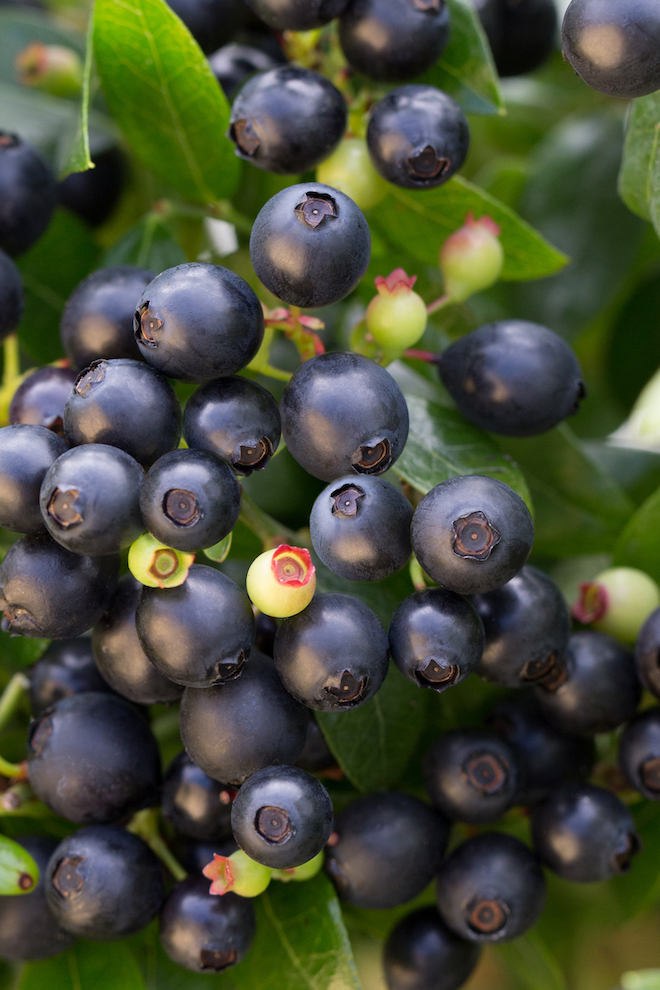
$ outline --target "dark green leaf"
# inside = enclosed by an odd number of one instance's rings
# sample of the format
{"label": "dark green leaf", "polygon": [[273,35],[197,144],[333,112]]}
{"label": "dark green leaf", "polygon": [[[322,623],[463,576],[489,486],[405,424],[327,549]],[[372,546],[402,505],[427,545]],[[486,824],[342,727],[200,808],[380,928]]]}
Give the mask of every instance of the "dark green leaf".
{"label": "dark green leaf", "polygon": [[56,958],[27,964],[24,968],[19,990],[144,990],[145,986],[138,964],[127,944],[123,942],[110,944],[83,942],[78,942],[73,948]]}
{"label": "dark green leaf", "polygon": [[517,980],[516,986],[523,990],[566,990],[567,985],[559,965],[546,945],[536,933],[532,931],[513,941],[496,946],[498,955]]}
{"label": "dark green leaf", "polygon": [[67,157],[60,170],[59,178],[63,180],[69,173],[85,171],[94,167],[90,155],[89,121],[90,95],[92,78],[93,56],[94,6],[90,10],[87,31],[82,85],[77,126]]}
{"label": "dark green leaf", "polygon": [[21,895],[27,892],[18,882],[26,875],[33,879],[29,889],[33,889],[39,878],[39,870],[31,855],[20,845],[4,835],[0,835],[0,895]]}
{"label": "dark green leaf", "polygon": [[619,192],[628,208],[644,219],[653,221],[656,230],[660,231],[660,91],[633,101],[630,106],[627,119],[623,159],[619,176]]}
{"label": "dark green leaf", "polygon": [[336,714],[317,713],[317,719],[330,748],[350,781],[361,791],[372,791],[391,786],[401,779],[424,728],[425,714],[429,693],[408,680],[392,665],[383,685],[370,701],[353,711]]}
{"label": "dark green leaf", "polygon": [[131,264],[153,271],[157,274],[169,268],[185,263],[187,259],[183,249],[175,239],[165,223],[160,220],[157,214],[149,214],[120,238],[106,253],[103,260],[104,266]]}
{"label": "dark green leaf", "polygon": [[642,911],[648,910],[657,904],[660,893],[660,807],[656,802],[640,801],[630,809],[633,813],[637,831],[642,841],[642,851],[635,857],[631,871],[611,881],[612,892],[617,900],[620,913],[620,923],[628,921]]}
{"label": "dark green leaf", "polygon": [[636,567],[646,572],[656,581],[660,581],[660,489],[657,489],[642,505],[627,523],[614,548],[614,560],[617,565]]}
{"label": "dark green leaf", "polygon": [[119,3],[114,0],[97,0],[95,20],[95,52],[97,68],[109,107],[135,152],[152,171],[188,199],[205,204],[229,195],[234,189],[238,175],[238,164],[232,144],[225,136],[229,114],[228,103],[203,54],[185,26],[163,0],[134,0],[130,3]]}
{"label": "dark green leaf", "polygon": [[567,258],[512,210],[481,189],[457,175],[444,185],[436,189],[417,192],[392,187],[391,193],[376,209],[369,211],[369,222],[391,242],[402,247],[414,257],[430,265],[437,265],[438,250],[448,235],[462,226],[468,213],[473,213],[477,217],[488,215],[500,226],[505,257],[502,279],[515,281],[543,278],[558,271],[566,264]]}

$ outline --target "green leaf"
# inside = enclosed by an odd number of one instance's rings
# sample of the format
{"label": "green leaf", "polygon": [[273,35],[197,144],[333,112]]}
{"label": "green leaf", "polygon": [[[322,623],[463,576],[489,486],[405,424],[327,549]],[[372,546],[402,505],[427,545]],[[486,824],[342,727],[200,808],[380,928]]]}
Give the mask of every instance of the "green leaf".
{"label": "green leaf", "polygon": [[153,212],[143,219],[120,238],[106,253],[103,260],[103,266],[110,266],[130,264],[145,268],[158,274],[167,269],[185,263],[187,259],[183,249],[175,239],[166,224]]}
{"label": "green leaf", "polygon": [[624,973],[621,978],[621,986],[622,990],[660,990],[660,969],[647,969],[645,970]]}
{"label": "green leaf", "polygon": [[59,178],[63,179],[70,173],[86,171],[94,167],[90,154],[89,125],[89,112],[91,81],[93,60],[94,5],[90,8],[86,39],[85,56],[78,122],[77,128],[66,159],[59,173]]}
{"label": "green leaf", "polygon": [[[5,836],[0,834],[0,895],[21,895],[27,893],[34,888],[39,878],[39,870],[31,855],[20,844]],[[26,874],[33,881],[26,890],[25,885],[21,886],[18,882],[22,876],[25,881]]]}
{"label": "green leaf", "polygon": [[610,885],[616,898],[619,915],[617,921],[621,924],[629,921],[641,912],[650,910],[656,905],[660,896],[660,807],[656,802],[640,801],[631,808],[635,822],[636,830],[642,840],[642,848],[634,860],[633,867],[629,872],[612,880]]}
{"label": "green leaf", "polygon": [[183,196],[196,202],[207,203],[230,195],[237,181],[239,166],[232,143],[225,137],[229,115],[229,105],[203,54],[185,26],[163,0],[97,0],[94,31],[96,64],[109,107],[135,152],[152,171]]}
{"label": "green leaf", "polygon": [[501,228],[500,238],[505,255],[502,279],[511,281],[539,279],[559,271],[568,259],[512,210],[478,187],[459,176],[455,177],[439,188],[417,192],[392,187],[390,195],[377,207],[368,214],[369,222],[393,244],[401,246],[411,255],[427,264],[437,265],[439,249],[448,235],[462,226],[468,213],[473,213],[477,217],[489,215]]}
{"label": "green leaf", "polygon": [[629,209],[646,220],[652,220],[656,229],[660,233],[660,91],[633,101],[628,110],[624,151],[618,182],[619,193]]}
{"label": "green leaf", "polygon": [[660,581],[660,489],[657,489],[642,505],[629,520],[614,547],[614,564],[635,567],[647,573],[656,581]]}
{"label": "green leaf", "polygon": [[448,0],[451,19],[451,30],[448,44],[437,64],[419,80],[435,86],[455,97],[466,112],[480,114],[496,114],[505,112],[497,74],[488,42],[473,4],[470,0]]}
{"label": "green leaf", "polygon": [[353,711],[335,714],[317,713],[317,719],[330,748],[350,781],[360,790],[366,792],[392,786],[400,780],[414,752],[423,730],[429,692],[416,686],[392,665],[383,684],[371,700]]}
{"label": "green leaf", "polygon": [[511,942],[495,946],[498,956],[512,972],[521,990],[566,990],[567,985],[559,965],[548,948],[536,933],[532,931]]}
{"label": "green leaf", "polygon": [[392,470],[420,492],[426,493],[441,482],[453,477],[469,474],[490,476],[508,485],[520,495],[531,508],[531,498],[524,476],[511,456],[504,454],[490,437],[478,428],[467,422],[459,412],[417,396],[406,395],[410,418],[409,436],[403,452]]}
{"label": "green leaf", "polygon": [[145,990],[145,984],[137,962],[127,944],[123,942],[109,944],[105,943],[78,942],[74,947],[56,958],[26,964],[22,974],[19,990],[87,990]]}

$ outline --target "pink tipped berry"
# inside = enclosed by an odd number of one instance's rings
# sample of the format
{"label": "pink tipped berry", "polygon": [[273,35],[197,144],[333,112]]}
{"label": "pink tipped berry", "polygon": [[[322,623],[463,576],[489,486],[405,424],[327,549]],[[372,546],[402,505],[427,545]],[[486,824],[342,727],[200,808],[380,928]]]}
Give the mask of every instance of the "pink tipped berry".
{"label": "pink tipped berry", "polygon": [[47,45],[37,41],[31,43],[15,57],[15,63],[21,83],[58,97],[67,97],[76,96],[81,90],[83,74],[82,60],[76,51],[60,45]]}
{"label": "pink tipped berry", "polygon": [[279,618],[289,617],[301,611],[310,603],[316,588],[316,573],[308,549],[282,545],[273,550],[263,553],[253,561],[248,571],[246,585],[249,597],[258,609],[268,615]]}
{"label": "pink tipped berry", "polygon": [[580,584],[580,597],[573,607],[573,615],[580,623],[593,625],[596,629],[614,636],[625,643],[634,643],[641,628],[648,617],[660,604],[660,588],[648,575],[637,569],[626,567],[615,567],[602,572],[593,581]]}
{"label": "pink tipped berry", "polygon": [[412,290],[418,276],[410,276],[401,268],[397,268],[386,277],[376,276],[375,283],[378,293],[371,301],[367,309],[366,318],[367,330],[380,345],[389,350],[405,350],[420,339],[426,327],[427,319],[426,305],[419,295]]}
{"label": "pink tipped berry", "polygon": [[464,225],[448,237],[442,246],[439,257],[439,266],[443,275],[445,295],[453,302],[458,303],[494,284],[500,276],[504,261],[504,253],[499,238],[500,228],[490,217],[486,216],[477,219],[470,213],[466,218]]}
{"label": "pink tipped berry", "polygon": [[238,850],[229,857],[214,854],[213,861],[206,865],[202,871],[204,876],[211,881],[210,894],[221,896],[231,891],[242,897],[255,897],[262,893],[269,885],[272,873],[271,869],[250,859],[242,850]]}

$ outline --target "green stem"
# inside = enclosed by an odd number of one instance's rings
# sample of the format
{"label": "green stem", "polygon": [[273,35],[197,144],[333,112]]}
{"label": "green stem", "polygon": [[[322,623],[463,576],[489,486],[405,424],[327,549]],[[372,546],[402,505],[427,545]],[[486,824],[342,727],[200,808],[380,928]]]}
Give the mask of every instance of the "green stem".
{"label": "green stem", "polygon": [[9,762],[0,756],[0,775],[9,778],[19,777],[23,775],[25,768],[24,764],[17,764]]}
{"label": "green stem", "polygon": [[5,339],[3,346],[3,358],[4,360],[2,384],[3,388],[7,388],[14,384],[20,374],[18,338],[16,334],[12,334]]}
{"label": "green stem", "polygon": [[243,490],[242,495],[240,517],[245,526],[261,540],[264,550],[272,549],[284,543],[295,545],[302,542],[300,535],[289,529],[259,508]]}
{"label": "green stem", "polygon": [[4,728],[15,712],[19,705],[25,693],[29,689],[30,683],[28,677],[24,674],[19,672],[14,674],[11,678],[0,697],[0,731]]}
{"label": "green stem", "polygon": [[156,855],[165,865],[175,880],[180,881],[184,880],[188,874],[172,854],[159,832],[158,821],[158,810],[151,808],[136,813],[127,827],[129,831],[143,839]]}

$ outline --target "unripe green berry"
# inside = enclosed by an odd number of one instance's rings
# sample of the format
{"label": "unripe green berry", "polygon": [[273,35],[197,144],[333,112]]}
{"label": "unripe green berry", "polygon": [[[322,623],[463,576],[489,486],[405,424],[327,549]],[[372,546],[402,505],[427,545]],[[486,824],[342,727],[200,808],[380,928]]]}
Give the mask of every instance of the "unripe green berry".
{"label": "unripe green berry", "polygon": [[21,83],[58,97],[70,97],[79,95],[82,86],[83,74],[83,62],[76,51],[60,45],[47,45],[37,41],[31,43],[15,57],[15,62]]}
{"label": "unripe green berry", "polygon": [[128,553],[128,567],[135,578],[145,586],[156,588],[169,588],[176,587],[184,583],[195,558],[194,554],[182,552],[166,546],[158,541],[149,533],[145,533],[132,544]]}
{"label": "unripe green berry", "polygon": [[210,888],[210,894],[221,895],[231,891],[242,897],[257,897],[268,887],[273,870],[256,862],[248,857],[246,853],[239,849],[229,857],[222,856],[215,854],[212,862],[203,869],[203,875],[212,881]]}
{"label": "unripe green berry", "polygon": [[253,561],[248,571],[246,581],[247,593],[258,610],[268,615],[279,618],[289,617],[301,611],[310,603],[316,588],[316,575],[309,551],[305,549],[282,545],[277,548],[263,553]]}
{"label": "unripe green berry", "polygon": [[417,342],[423,334],[427,324],[427,312],[425,303],[413,289],[417,276],[409,277],[403,269],[398,268],[385,278],[381,276],[376,277],[375,282],[378,294],[369,303],[366,314],[366,325],[369,332],[379,345],[388,350],[404,350]]}
{"label": "unripe green berry", "polygon": [[349,196],[361,210],[371,209],[383,200],[388,191],[388,185],[375,169],[371,161],[366,142],[362,138],[351,137],[343,139],[333,153],[317,168],[316,175],[317,181],[335,188]]}
{"label": "unripe green berry", "polygon": [[580,585],[580,597],[573,607],[573,614],[581,622],[613,636],[625,643],[634,643],[642,626],[648,617],[660,604],[660,588],[648,575],[637,569],[626,567],[615,567],[602,572],[592,581]]}
{"label": "unripe green berry", "polygon": [[311,860],[297,867],[286,869],[273,870],[272,878],[283,882],[296,881],[305,881],[311,879],[319,873],[322,868],[324,860],[324,852],[322,850]]}
{"label": "unripe green berry", "polygon": [[472,214],[468,214],[463,226],[448,237],[442,246],[439,257],[439,266],[443,275],[445,295],[454,303],[462,302],[472,295],[493,285],[500,276],[504,261],[504,253],[499,238],[500,229],[490,217],[485,216],[475,220]]}

